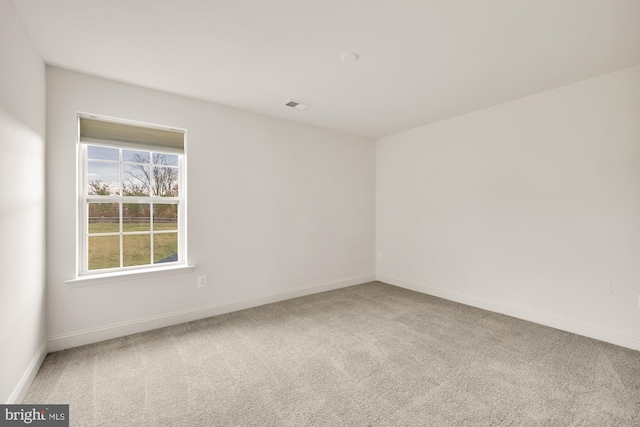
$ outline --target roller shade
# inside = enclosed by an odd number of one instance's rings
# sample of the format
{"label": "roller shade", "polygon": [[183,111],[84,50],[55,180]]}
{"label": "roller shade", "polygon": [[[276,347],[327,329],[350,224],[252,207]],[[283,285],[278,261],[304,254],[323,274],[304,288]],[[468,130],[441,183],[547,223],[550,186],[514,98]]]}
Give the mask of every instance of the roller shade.
{"label": "roller shade", "polygon": [[155,128],[141,126],[107,121],[86,117],[80,117],[80,142],[104,145],[116,145],[133,149],[141,149],[145,150],[171,152],[180,154],[184,153],[184,132],[175,130]]}

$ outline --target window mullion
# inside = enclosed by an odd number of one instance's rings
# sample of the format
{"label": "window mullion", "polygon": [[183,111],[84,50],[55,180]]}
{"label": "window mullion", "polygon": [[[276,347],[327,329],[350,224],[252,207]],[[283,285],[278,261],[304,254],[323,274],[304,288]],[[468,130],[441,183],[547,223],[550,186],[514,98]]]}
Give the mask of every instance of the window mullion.
{"label": "window mullion", "polygon": [[150,231],[149,235],[150,245],[150,264],[153,264],[154,258],[154,206],[153,199],[154,193],[156,186],[153,162],[154,153],[151,151],[149,158],[149,168],[151,188],[149,189],[151,198],[150,203]]}
{"label": "window mullion", "polygon": [[154,258],[154,204],[150,202],[150,231],[149,235],[150,239],[150,263],[153,264]]}
{"label": "window mullion", "polygon": [[119,243],[120,247],[119,252],[120,250],[120,267],[121,269],[124,265],[124,255],[123,250],[124,244],[123,239],[124,241],[123,230],[123,203],[121,200],[119,203]]}
{"label": "window mullion", "polygon": [[178,185],[179,190],[178,197],[179,195],[177,210],[178,216],[177,229],[179,261],[186,262],[185,258],[186,238],[185,231],[183,225],[186,220],[184,203],[180,203],[180,199],[184,198],[186,189],[184,183],[184,176],[185,172],[184,157],[180,156],[178,160],[178,164],[179,168],[178,173]]}
{"label": "window mullion", "polygon": [[122,198],[124,195],[123,167],[123,151],[121,147],[119,150],[119,194],[120,198],[119,205],[119,235],[120,255],[120,268],[124,268],[124,252],[123,219],[123,202]]}

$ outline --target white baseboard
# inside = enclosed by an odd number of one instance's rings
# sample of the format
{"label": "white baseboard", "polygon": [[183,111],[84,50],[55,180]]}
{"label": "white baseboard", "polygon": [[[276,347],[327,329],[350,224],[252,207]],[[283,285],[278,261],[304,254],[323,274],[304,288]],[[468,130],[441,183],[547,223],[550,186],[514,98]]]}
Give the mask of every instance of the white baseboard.
{"label": "white baseboard", "polygon": [[242,299],[185,310],[108,325],[101,327],[83,330],[71,333],[50,337],[48,343],[48,352],[53,352],[146,331],[236,311],[267,304],[327,291],[365,283],[375,280],[375,274],[370,274],[318,284],[300,287],[286,291],[262,295],[250,298]]}
{"label": "white baseboard", "polygon": [[23,401],[45,358],[48,353],[48,343],[45,341],[38,349],[14,390],[5,404],[21,404]]}
{"label": "white baseboard", "polygon": [[400,287],[464,304],[529,321],[591,338],[635,350],[640,350],[640,337],[634,336],[620,332],[607,329],[527,309],[504,304],[466,294],[448,291],[407,281],[402,279],[381,275],[376,275],[376,280]]}

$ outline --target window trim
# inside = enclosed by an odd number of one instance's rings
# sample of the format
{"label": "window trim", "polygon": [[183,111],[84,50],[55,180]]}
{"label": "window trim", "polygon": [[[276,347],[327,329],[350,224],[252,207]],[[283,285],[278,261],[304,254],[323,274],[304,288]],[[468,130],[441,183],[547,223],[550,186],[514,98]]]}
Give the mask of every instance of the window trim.
{"label": "window trim", "polygon": [[108,283],[137,280],[186,273],[192,273],[197,267],[196,265],[188,264],[182,265],[175,265],[142,269],[104,273],[99,273],[81,276],[64,281],[69,287],[78,287],[103,284]]}
{"label": "window trim", "polygon": [[[93,284],[134,279],[169,274],[174,274],[189,270],[193,271],[196,266],[187,264],[187,196],[186,173],[186,146],[187,130],[178,128],[90,114],[78,113],[78,134],[76,143],[77,169],[77,195],[76,202],[77,206],[76,235],[76,278],[64,281],[71,286],[81,286],[85,284]],[[178,155],[178,183],[180,191],[178,197],[138,196],[124,196],[121,191],[119,196],[87,195],[87,169],[88,159],[87,146],[91,145],[111,147],[121,149],[133,149],[125,144],[90,141],[83,141],[80,137],[80,118],[88,118],[151,128],[178,131],[184,133],[184,148],[183,153],[177,153],[159,146],[155,152]],[[127,201],[133,202],[145,199],[144,203],[154,204],[154,199],[161,200],[167,204],[176,204],[178,209],[178,228],[175,232],[178,239],[178,261],[169,262],[160,264],[154,263],[136,266],[126,266],[114,268],[94,270],[88,270],[88,217],[89,213],[88,208],[90,202],[100,202],[101,198],[106,203],[119,203],[120,207]],[[140,234],[148,234],[153,242],[153,233],[150,217],[150,230]],[[121,169],[125,163],[121,153],[118,162]],[[124,236],[124,231],[121,226],[119,231],[113,235]],[[122,237],[121,240],[120,256],[122,257]],[[154,257],[152,249],[150,256]],[[122,183],[122,174],[120,179]]]}

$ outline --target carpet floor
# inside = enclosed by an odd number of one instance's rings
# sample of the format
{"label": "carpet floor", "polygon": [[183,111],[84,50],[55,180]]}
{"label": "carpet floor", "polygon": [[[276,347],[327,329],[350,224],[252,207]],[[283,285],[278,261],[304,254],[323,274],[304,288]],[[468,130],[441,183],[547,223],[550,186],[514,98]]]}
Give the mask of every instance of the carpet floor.
{"label": "carpet floor", "polygon": [[27,395],[25,403],[69,403],[72,426],[546,426],[640,426],[640,352],[624,348],[374,281],[370,283],[290,300],[49,354]]}

